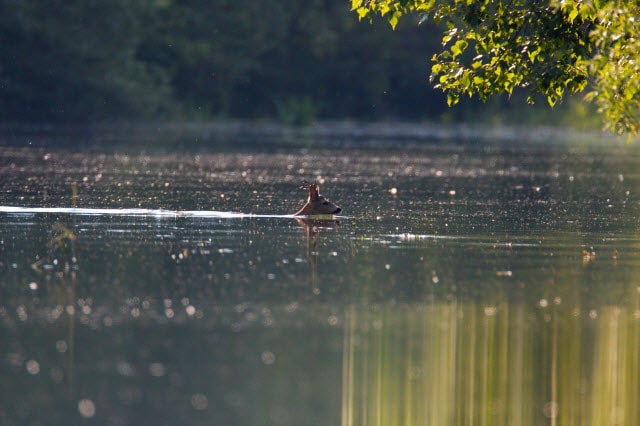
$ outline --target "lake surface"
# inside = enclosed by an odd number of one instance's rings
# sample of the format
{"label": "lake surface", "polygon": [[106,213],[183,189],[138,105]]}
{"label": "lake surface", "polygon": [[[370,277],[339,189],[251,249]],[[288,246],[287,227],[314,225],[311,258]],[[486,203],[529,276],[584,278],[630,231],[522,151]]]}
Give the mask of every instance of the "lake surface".
{"label": "lake surface", "polygon": [[[0,425],[92,424],[115,425],[488,425],[640,425],[640,181],[638,148],[613,144],[532,144],[472,142],[463,145],[404,135],[401,140],[370,143],[376,132],[355,138],[291,143],[290,136],[253,135],[255,146],[242,142],[190,150],[188,139],[173,152],[137,148],[135,143],[100,148],[96,139],[60,140],[50,135],[36,143],[18,134],[0,149]],[[323,194],[344,209],[334,220],[303,221],[290,216],[306,201],[301,179],[317,180]]]}

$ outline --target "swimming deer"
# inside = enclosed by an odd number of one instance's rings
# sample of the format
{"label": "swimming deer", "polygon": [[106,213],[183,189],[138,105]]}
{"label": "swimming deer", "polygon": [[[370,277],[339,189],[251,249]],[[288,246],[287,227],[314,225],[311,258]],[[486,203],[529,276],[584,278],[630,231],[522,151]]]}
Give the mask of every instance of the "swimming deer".
{"label": "swimming deer", "polygon": [[342,210],[340,207],[332,203],[319,193],[319,186],[314,182],[312,183],[304,180],[300,189],[309,189],[309,195],[306,203],[299,211],[294,214],[294,216],[306,216],[329,215],[339,214]]}

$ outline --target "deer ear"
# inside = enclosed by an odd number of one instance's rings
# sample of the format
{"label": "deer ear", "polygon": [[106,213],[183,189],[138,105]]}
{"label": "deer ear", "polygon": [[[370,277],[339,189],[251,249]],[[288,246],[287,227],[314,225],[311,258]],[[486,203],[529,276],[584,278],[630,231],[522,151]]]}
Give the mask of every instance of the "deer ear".
{"label": "deer ear", "polygon": [[315,183],[311,183],[309,186],[309,194],[312,199],[315,199],[319,197],[319,188]]}

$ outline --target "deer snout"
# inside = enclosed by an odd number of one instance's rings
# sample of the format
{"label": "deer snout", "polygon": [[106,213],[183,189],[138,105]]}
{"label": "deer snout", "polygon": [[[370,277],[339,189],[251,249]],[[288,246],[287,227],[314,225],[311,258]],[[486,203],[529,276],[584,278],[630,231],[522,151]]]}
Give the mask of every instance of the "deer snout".
{"label": "deer snout", "polygon": [[342,210],[339,206],[332,214],[339,214]]}

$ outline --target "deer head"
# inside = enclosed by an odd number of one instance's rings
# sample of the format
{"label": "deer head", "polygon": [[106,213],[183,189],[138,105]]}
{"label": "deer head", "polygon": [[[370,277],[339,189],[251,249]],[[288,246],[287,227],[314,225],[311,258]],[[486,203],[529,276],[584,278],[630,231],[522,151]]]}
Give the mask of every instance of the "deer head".
{"label": "deer head", "polygon": [[309,189],[309,195],[306,203],[299,211],[294,214],[296,216],[305,215],[303,216],[326,215],[330,215],[339,214],[342,210],[340,207],[332,203],[319,193],[319,187],[315,182],[313,183],[304,180],[300,189]]}

